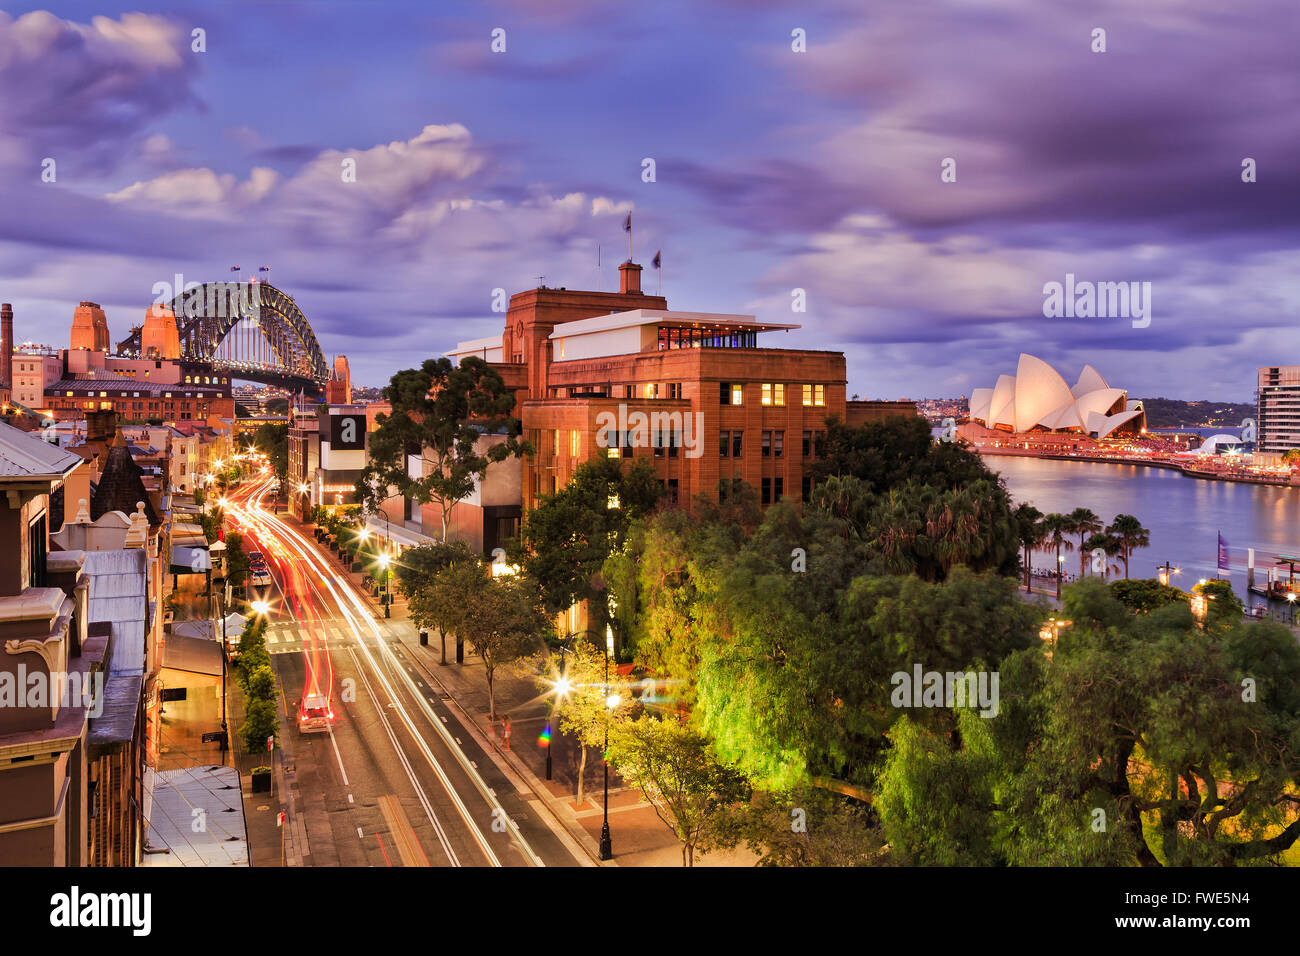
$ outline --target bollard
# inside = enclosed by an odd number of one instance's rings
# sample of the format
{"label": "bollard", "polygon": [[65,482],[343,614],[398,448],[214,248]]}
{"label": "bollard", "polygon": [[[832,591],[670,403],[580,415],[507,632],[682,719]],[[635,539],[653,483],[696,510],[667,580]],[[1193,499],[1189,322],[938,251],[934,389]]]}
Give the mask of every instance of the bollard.
{"label": "bollard", "polygon": [[428,631],[424,629],[420,629],[419,634],[419,642],[420,646],[428,646]]}

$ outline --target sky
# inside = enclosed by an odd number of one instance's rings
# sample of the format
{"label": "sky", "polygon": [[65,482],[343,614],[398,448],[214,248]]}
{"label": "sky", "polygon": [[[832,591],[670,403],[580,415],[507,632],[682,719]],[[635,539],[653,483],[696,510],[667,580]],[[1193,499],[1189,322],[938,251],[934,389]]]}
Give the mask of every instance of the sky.
{"label": "sky", "polygon": [[[14,303],[17,337],[63,346],[78,301],[102,303],[115,342],[141,321],[158,282],[226,280],[237,263],[249,277],[259,266],[302,307],[327,356],[347,354],[356,384],[384,385],[393,372],[503,327],[492,294],[546,286],[596,287],[598,246],[606,291],[628,251],[623,219],[633,213],[632,254],[674,309],[750,314],[803,328],[761,337],[767,346],[844,351],[850,392],[864,398],[949,397],[992,384],[1029,350],[1074,379],[1086,362],[1133,396],[1252,402],[1258,365],[1300,363],[1300,80],[1300,13],[1293,0],[1088,0],[890,0],[784,3],[755,0],[479,0],[375,2],[9,4],[0,15],[0,300]],[[1044,286],[1075,281],[1150,283],[1150,323],[1119,317],[1046,317]],[[355,182],[344,182],[344,160],[355,160]]]}

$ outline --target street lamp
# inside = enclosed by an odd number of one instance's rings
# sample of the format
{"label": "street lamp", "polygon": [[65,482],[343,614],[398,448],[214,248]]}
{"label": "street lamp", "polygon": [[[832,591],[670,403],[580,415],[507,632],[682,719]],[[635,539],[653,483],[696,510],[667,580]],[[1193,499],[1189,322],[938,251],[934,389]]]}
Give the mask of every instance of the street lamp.
{"label": "street lamp", "polygon": [[546,780],[552,780],[552,754],[554,735],[555,715],[560,703],[573,689],[572,682],[566,677],[562,676],[555,681],[554,688],[554,697],[551,704],[550,718],[544,732],[546,741]]}
{"label": "street lamp", "polygon": [[378,559],[379,563],[385,574],[384,589],[384,600],[383,602],[385,619],[390,618],[391,603],[390,582],[391,577],[390,564],[390,556],[388,552],[384,551],[379,555]]}
{"label": "street lamp", "polygon": [[1295,592],[1288,592],[1287,596],[1287,600],[1290,607],[1290,622],[1293,626],[1296,622],[1296,604],[1297,596]]}
{"label": "street lamp", "polygon": [[606,631],[604,692],[607,710],[605,723],[604,750],[602,755],[604,779],[604,801],[603,822],[600,840],[600,860],[605,861],[612,859],[612,843],[609,825],[608,808],[609,784],[608,735],[610,714],[619,702],[618,695],[609,693],[609,659],[613,652],[614,639],[611,626],[607,624]]}

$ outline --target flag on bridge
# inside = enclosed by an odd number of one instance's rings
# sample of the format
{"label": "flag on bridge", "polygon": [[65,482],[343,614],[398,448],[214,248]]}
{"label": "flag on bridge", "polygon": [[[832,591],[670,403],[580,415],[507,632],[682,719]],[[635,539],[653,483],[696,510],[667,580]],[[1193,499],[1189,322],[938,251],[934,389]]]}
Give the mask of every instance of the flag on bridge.
{"label": "flag on bridge", "polygon": [[1218,533],[1217,558],[1217,567],[1218,571],[1231,574],[1228,545],[1221,533]]}

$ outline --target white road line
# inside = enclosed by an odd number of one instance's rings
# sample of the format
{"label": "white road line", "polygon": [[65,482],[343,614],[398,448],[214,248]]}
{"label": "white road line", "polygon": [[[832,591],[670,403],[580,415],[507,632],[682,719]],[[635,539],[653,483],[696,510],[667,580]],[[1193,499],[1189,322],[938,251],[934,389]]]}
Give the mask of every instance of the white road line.
{"label": "white road line", "polygon": [[331,724],[328,728],[331,741],[342,778],[344,787],[350,786],[349,780],[343,763],[335,735],[333,726]]}

